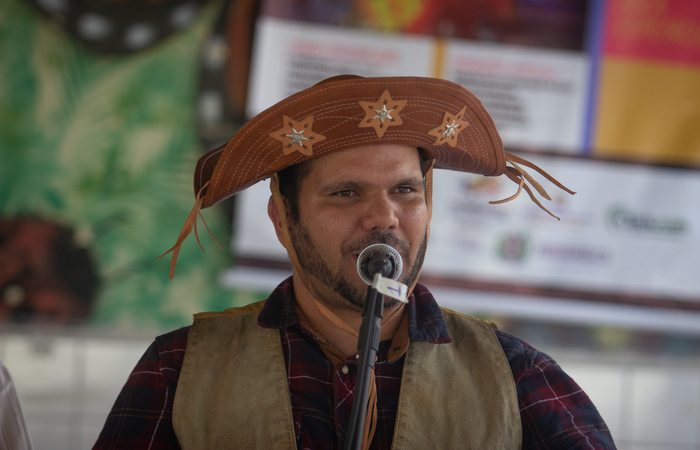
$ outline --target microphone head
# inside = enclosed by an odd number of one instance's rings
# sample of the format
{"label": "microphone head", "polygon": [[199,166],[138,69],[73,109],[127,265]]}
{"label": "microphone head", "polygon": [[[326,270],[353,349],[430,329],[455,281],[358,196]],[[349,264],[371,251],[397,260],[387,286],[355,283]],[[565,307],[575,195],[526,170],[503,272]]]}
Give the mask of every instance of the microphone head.
{"label": "microphone head", "polygon": [[400,253],[390,245],[382,243],[368,245],[359,255],[357,261],[357,270],[360,277],[367,285],[372,285],[375,273],[381,273],[384,277],[398,280],[402,273],[403,269],[403,262]]}

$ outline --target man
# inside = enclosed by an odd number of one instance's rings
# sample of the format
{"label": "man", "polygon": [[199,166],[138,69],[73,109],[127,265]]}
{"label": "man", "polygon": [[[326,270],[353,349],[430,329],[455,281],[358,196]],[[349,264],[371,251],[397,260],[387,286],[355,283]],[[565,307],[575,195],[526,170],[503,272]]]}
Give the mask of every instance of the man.
{"label": "man", "polygon": [[196,314],[194,325],[157,338],[133,371],[108,418],[95,448],[344,448],[357,375],[357,337],[366,290],[354,267],[359,253],[370,244],[382,242],[397,248],[406,265],[400,279],[411,291],[408,304],[385,299],[379,350],[372,378],[362,445],[363,449],[416,448],[615,448],[608,429],[588,397],[549,357],[490,324],[439,307],[426,287],[417,283],[429,236],[433,166],[494,176],[504,174],[520,185],[512,200],[523,188],[538,203],[525,180],[546,198],[546,192],[521,166],[531,167],[562,188],[559,183],[532,164],[505,152],[492,120],[478,100],[466,89],[445,80],[421,78],[367,78],[343,76],[332,78],[284,100],[256,116],[224,146],[200,158],[195,174],[196,203],[175,245],[171,277],[180,245],[194,226],[200,209],[222,200],[269,176],[273,193],[267,208],[279,239],[292,260],[293,276],[281,283],[265,302],[215,313]]}

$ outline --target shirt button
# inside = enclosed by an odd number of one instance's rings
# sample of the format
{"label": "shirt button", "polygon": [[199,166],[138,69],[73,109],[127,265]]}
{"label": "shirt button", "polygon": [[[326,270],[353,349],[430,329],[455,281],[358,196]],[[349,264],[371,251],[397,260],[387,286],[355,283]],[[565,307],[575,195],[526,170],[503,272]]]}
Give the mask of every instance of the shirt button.
{"label": "shirt button", "polygon": [[341,368],[341,372],[346,375],[349,373],[349,367],[346,365]]}

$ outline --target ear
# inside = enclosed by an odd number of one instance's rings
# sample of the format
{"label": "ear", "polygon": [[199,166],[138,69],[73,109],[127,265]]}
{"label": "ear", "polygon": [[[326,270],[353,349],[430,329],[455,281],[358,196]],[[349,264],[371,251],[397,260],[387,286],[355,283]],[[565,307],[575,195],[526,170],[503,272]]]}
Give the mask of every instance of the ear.
{"label": "ear", "polygon": [[277,204],[272,196],[270,196],[268,204],[268,214],[273,224],[278,239],[281,244],[287,249],[287,245],[285,235],[283,231],[285,226],[281,219],[280,212],[278,208]]}

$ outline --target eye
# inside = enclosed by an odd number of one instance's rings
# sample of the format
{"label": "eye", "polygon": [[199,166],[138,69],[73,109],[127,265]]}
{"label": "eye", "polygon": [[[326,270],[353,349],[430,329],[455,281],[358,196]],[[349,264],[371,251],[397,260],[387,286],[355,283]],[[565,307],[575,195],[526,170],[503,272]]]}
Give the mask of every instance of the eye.
{"label": "eye", "polygon": [[349,197],[353,195],[355,193],[351,190],[340,190],[342,191],[338,191],[333,194],[334,196],[343,197]]}
{"label": "eye", "polygon": [[398,187],[396,190],[397,193],[402,194],[409,194],[414,192],[414,190],[412,187],[402,186],[403,187]]}

